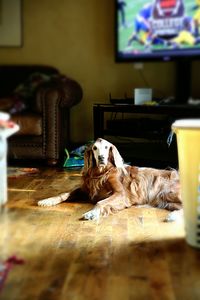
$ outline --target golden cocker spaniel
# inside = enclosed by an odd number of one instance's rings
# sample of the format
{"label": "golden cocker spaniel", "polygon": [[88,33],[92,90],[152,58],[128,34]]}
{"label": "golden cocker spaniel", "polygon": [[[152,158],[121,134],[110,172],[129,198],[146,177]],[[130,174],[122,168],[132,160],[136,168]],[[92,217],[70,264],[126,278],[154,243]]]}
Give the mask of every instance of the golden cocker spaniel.
{"label": "golden cocker spaniel", "polygon": [[102,216],[107,216],[111,213],[136,205],[142,205],[147,204],[151,206],[166,209],[170,211],[179,210],[183,207],[180,195],[180,189],[179,176],[177,170],[163,170],[152,168],[141,168],[124,164],[123,160],[118,150],[114,145],[102,138],[98,138],[85,152],[84,157],[84,166],[82,172],[82,183],[80,187],[71,192],[63,193],[57,196],[45,199],[38,202],[38,206],[51,206],[76,197],[81,197],[82,200],[89,201],[95,204],[94,208],[83,215],[83,219],[90,220],[97,220]]}

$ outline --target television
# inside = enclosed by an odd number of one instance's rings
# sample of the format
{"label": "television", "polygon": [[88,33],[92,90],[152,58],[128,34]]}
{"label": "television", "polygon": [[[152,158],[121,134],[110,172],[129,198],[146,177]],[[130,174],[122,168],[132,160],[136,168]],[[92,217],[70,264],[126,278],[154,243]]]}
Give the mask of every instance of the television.
{"label": "television", "polygon": [[191,61],[200,57],[200,0],[153,0],[149,1],[145,0],[115,0],[115,32],[116,36],[115,43],[115,57],[117,62],[133,62],[158,61],[168,61],[175,60],[177,63],[177,94],[176,98],[180,98],[185,101],[188,97],[190,93]]}

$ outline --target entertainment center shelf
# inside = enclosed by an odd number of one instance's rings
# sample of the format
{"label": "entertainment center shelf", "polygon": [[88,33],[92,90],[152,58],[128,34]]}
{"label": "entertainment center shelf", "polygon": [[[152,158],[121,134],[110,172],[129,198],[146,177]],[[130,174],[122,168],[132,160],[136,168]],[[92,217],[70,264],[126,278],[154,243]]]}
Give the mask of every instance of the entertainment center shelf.
{"label": "entertainment center shelf", "polygon": [[100,104],[94,104],[93,109],[94,135],[94,139],[99,137],[106,138],[117,146],[125,161],[140,165],[160,167],[177,167],[178,165],[176,141],[174,136],[172,144],[168,147],[167,139],[171,131],[171,125],[176,119],[187,118],[200,118],[200,106],[188,105],[145,105],[123,104],[114,105],[112,104]]}

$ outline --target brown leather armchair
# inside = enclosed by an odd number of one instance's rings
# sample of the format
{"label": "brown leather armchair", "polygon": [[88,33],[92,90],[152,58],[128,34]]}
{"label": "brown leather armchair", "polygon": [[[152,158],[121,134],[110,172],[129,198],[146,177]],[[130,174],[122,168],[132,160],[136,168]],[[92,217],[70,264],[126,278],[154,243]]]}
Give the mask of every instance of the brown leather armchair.
{"label": "brown leather armchair", "polygon": [[[56,165],[64,154],[64,148],[70,146],[70,108],[80,102],[82,98],[82,88],[75,80],[60,74],[56,68],[47,66],[37,65],[0,65],[0,110],[3,110],[1,106],[6,103],[8,107],[9,100],[16,106],[13,100],[19,102],[18,95],[16,99],[16,91],[20,89],[20,84],[26,83],[31,74],[43,74],[49,80],[41,80],[32,90],[31,94],[26,100],[27,85],[23,85],[25,91],[23,99],[27,108],[15,112],[11,115],[11,119],[20,125],[20,131],[9,139],[8,148],[8,157],[14,159],[42,159],[47,161],[51,165]],[[9,111],[7,106],[5,110]],[[32,87],[36,84],[33,82]]]}

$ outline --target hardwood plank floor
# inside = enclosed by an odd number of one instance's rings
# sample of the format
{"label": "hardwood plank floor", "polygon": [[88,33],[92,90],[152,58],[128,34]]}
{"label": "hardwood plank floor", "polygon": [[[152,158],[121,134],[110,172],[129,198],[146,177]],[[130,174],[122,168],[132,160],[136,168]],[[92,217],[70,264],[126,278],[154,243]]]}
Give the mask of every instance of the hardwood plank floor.
{"label": "hardwood plank floor", "polygon": [[45,208],[36,206],[38,200],[69,190],[78,185],[81,179],[79,171],[69,171],[54,168],[50,169],[42,168],[38,174],[8,180],[8,202],[0,215],[0,260],[4,262],[9,256],[16,255],[26,261],[23,265],[16,265],[9,273],[3,289],[0,293],[0,300],[122,300],[153,299],[166,300],[178,299],[187,300],[200,299],[200,251],[192,248],[185,243],[183,223],[166,223],[162,221],[167,212],[163,210],[152,208],[130,208],[96,222],[80,220],[81,215],[93,206],[88,203],[63,203],[57,206]]}

